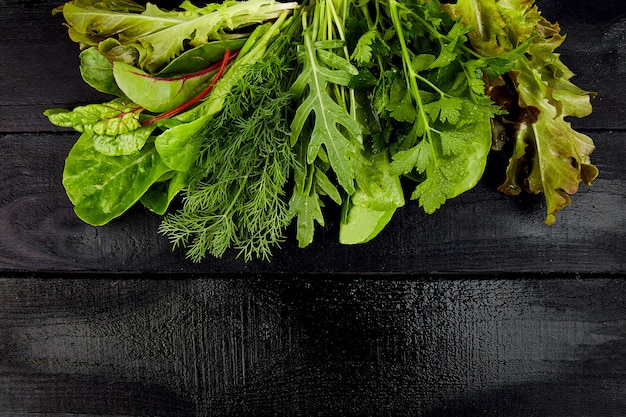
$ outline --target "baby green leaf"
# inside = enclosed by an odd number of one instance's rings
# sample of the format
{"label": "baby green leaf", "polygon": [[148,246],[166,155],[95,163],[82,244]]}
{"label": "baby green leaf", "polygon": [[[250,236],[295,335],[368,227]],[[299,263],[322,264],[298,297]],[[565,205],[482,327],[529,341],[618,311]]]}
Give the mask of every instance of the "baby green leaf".
{"label": "baby green leaf", "polygon": [[391,174],[387,153],[383,152],[374,156],[371,161],[375,168],[383,175],[376,175],[370,176],[365,188],[359,187],[351,197],[346,221],[341,223],[339,241],[344,244],[357,244],[364,243],[374,238],[386,225],[392,217],[397,208],[404,206],[405,202],[403,190],[398,175]]}
{"label": "baby green leaf", "polygon": [[120,97],[124,95],[117,85],[113,76],[113,72],[112,65],[94,46],[81,52],[80,57],[80,70],[83,80],[98,91]]}
{"label": "baby green leaf", "polygon": [[433,121],[439,119],[443,122],[448,122],[452,124],[457,124],[459,121],[461,116],[461,112],[463,108],[463,100],[455,97],[444,96],[438,100],[423,106]]}
{"label": "baby green leaf", "polygon": [[398,121],[412,123],[418,115],[409,89],[407,89],[406,84],[399,78],[397,78],[392,82],[389,94],[389,100],[386,106],[386,110],[390,112],[391,117]]}
{"label": "baby green leaf", "polygon": [[202,131],[211,116],[204,116],[192,122],[178,125],[167,130],[160,135],[155,140],[155,145],[158,152],[164,163],[172,169],[178,171],[189,171],[198,157],[198,153],[202,145]]}
{"label": "baby green leaf", "polygon": [[103,154],[109,156],[129,155],[140,150],[144,145],[156,127],[153,125],[147,125],[132,131],[113,136],[107,135],[94,135],[94,149]]}
{"label": "baby green leaf", "polygon": [[426,140],[422,140],[416,145],[409,149],[403,150],[398,152],[393,155],[393,162],[391,163],[390,172],[395,175],[406,174],[410,173],[415,169],[420,173],[425,171],[431,156],[431,148]]}
{"label": "baby green leaf", "polygon": [[159,113],[173,109],[187,101],[199,92],[209,78],[214,72],[207,73],[203,72],[183,76],[168,78],[151,76],[141,70],[122,62],[114,62],[113,67],[113,73],[117,84],[127,97],[139,105],[152,112]]}
{"label": "baby green leaf", "polygon": [[140,199],[140,202],[151,211],[159,215],[164,215],[173,199],[188,185],[189,176],[187,172],[177,172],[173,177],[165,181],[160,181],[153,184]]}
{"label": "baby green leaf", "polygon": [[88,223],[96,226],[105,224],[122,214],[135,204],[154,182],[159,180],[170,169],[162,163],[154,147],[149,144],[134,154],[125,156],[106,156],[96,150],[93,145],[94,137],[88,133],[83,133],[73,147],[67,158],[63,174],[63,184],[69,198],[74,205],[74,209],[79,218]]}
{"label": "baby green leaf", "polygon": [[71,111],[64,109],[48,109],[44,113],[49,119],[52,124],[62,127],[70,127],[79,132],[85,132],[90,134],[114,136],[120,134],[132,131],[140,127],[139,115],[143,108],[133,103],[123,99],[115,99],[105,104],[91,104],[77,107]]}
{"label": "baby green leaf", "polygon": [[159,77],[163,77],[175,75],[186,74],[200,71],[221,60],[226,50],[235,51],[241,49],[247,39],[235,39],[233,40],[227,40],[210,42],[191,49],[183,53],[174,59],[157,74]]}

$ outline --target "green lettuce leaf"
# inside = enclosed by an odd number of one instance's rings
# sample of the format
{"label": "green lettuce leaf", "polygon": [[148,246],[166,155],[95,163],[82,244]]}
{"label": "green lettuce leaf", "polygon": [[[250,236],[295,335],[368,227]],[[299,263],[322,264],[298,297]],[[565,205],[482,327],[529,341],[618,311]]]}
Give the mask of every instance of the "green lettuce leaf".
{"label": "green lettuce leaf", "polygon": [[228,1],[221,3],[211,3],[203,7],[196,7],[186,1],[184,11],[164,11],[149,2],[141,13],[107,9],[102,3],[85,4],[77,0],[65,4],[61,9],[69,27],[70,37],[76,41],[89,46],[96,46],[107,38],[116,38],[122,46],[137,49],[139,62],[133,63],[153,74],[181,53],[187,43],[193,46],[198,46],[207,42],[225,39],[224,32],[275,19],[285,10],[291,10],[297,7],[297,3],[283,3],[267,0]]}
{"label": "green lettuce leaf", "polygon": [[557,24],[552,24],[542,17],[533,0],[458,0],[456,4],[443,5],[444,9],[453,17],[474,28],[468,35],[474,48],[485,57],[506,56],[524,43],[529,44],[526,50],[515,57],[515,64],[510,71],[510,83],[518,95],[519,120],[513,120],[516,124],[515,142],[507,171],[507,179],[498,189],[507,194],[518,194],[523,190],[533,193],[544,193],[547,206],[546,224],[553,224],[556,220],[556,214],[571,202],[571,195],[577,192],[581,181],[589,186],[599,172],[589,159],[594,147],[592,139],[574,130],[565,118],[569,116],[582,117],[589,115],[592,110],[590,100],[596,93],[581,90],[570,81],[574,74],[563,64],[555,50],[565,41]]}

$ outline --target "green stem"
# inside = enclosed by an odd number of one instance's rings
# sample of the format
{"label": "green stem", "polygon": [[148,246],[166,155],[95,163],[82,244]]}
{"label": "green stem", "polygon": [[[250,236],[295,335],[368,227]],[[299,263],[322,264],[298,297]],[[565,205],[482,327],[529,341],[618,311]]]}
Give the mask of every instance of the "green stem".
{"label": "green stem", "polygon": [[405,40],[402,26],[398,12],[396,0],[389,0],[389,7],[392,20],[401,48],[404,71],[405,71],[405,78],[410,88],[411,94],[416,103],[418,114],[424,124],[424,130],[427,139],[434,152],[436,151],[433,143],[431,129],[429,125],[428,115],[425,112],[419,88],[416,81],[418,77],[421,81],[423,78],[418,76],[411,63],[411,57]]}

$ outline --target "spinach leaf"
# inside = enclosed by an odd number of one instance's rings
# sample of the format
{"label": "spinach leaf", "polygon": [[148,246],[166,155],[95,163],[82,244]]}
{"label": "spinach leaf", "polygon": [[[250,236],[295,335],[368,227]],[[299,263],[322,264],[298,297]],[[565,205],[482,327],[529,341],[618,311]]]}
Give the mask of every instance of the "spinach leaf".
{"label": "spinach leaf", "polygon": [[153,183],[157,181],[170,170],[160,159],[153,144],[148,144],[139,151],[130,155],[118,156],[106,156],[94,149],[94,136],[87,133],[83,133],[68,154],[63,174],[63,185],[78,217],[92,225],[102,225],[119,216],[125,212],[137,202]]}

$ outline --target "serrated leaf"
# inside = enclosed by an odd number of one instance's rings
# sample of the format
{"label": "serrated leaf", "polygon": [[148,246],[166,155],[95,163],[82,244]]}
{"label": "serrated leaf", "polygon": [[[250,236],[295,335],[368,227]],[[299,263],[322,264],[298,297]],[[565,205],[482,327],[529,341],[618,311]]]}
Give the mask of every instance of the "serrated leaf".
{"label": "serrated leaf", "polygon": [[463,108],[463,100],[459,98],[444,96],[438,100],[423,106],[433,122],[438,119],[445,123],[446,122],[453,124],[457,124],[461,117],[461,112]]}
{"label": "serrated leaf", "polygon": [[352,53],[351,58],[361,65],[370,65],[372,61],[372,46],[373,42],[377,39],[378,35],[378,31],[376,29],[372,29],[363,34],[359,39]]}
{"label": "serrated leaf", "polygon": [[303,248],[309,245],[313,241],[316,221],[320,226],[324,226],[324,218],[322,213],[320,200],[318,194],[314,192],[310,194],[308,193],[302,194],[295,188],[289,203],[289,209],[291,214],[296,216],[297,238],[299,243],[299,247]]}
{"label": "serrated leaf", "polygon": [[393,175],[407,174],[415,169],[420,173],[424,172],[426,169],[431,156],[431,148],[426,140],[422,140],[416,145],[409,149],[400,151],[393,155],[390,169],[390,173]]}
{"label": "serrated leaf", "polygon": [[340,70],[332,70],[322,65],[319,61],[311,37],[310,30],[304,34],[304,52],[301,56],[304,67],[292,87],[292,91],[298,96],[305,96],[295,113],[291,126],[292,135],[291,140],[292,145],[297,142],[303,128],[309,117],[313,117],[313,125],[307,151],[307,163],[312,164],[318,156],[322,146],[328,156],[329,161],[340,185],[350,194],[354,191],[354,176],[352,160],[360,148],[360,144],[354,139],[361,134],[359,123],[351,117],[346,108],[334,101],[328,91],[329,84],[333,83],[347,86],[351,77],[348,72]]}
{"label": "serrated leaf", "polygon": [[386,105],[385,109],[390,112],[390,116],[396,120],[402,122],[407,122],[412,123],[417,116],[417,111],[413,102],[411,93],[401,79],[397,78],[392,82],[389,94],[389,100]]}

